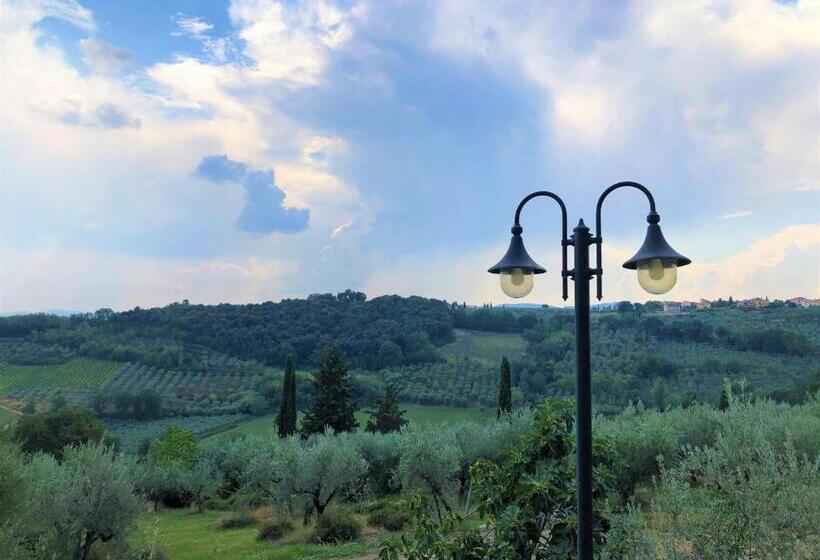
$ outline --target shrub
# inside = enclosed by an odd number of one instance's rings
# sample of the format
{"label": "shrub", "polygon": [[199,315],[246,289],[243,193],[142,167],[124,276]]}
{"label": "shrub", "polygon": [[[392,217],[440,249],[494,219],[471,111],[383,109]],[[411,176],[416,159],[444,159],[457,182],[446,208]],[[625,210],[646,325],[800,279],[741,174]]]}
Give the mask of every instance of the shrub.
{"label": "shrub", "polygon": [[317,521],[313,537],[313,542],[324,543],[336,543],[354,540],[360,536],[361,532],[361,525],[352,514],[346,512],[329,510],[319,517]]}
{"label": "shrub", "polygon": [[242,510],[244,511],[237,512],[221,520],[218,525],[218,528],[223,530],[243,528],[252,526],[257,524],[257,520],[250,512]]}
{"label": "shrub", "polygon": [[262,522],[258,529],[257,540],[276,540],[281,538],[288,533],[293,530],[293,526],[290,520],[286,518],[280,518],[276,519],[269,519]]}
{"label": "shrub", "polygon": [[129,558],[129,560],[169,560],[169,556],[161,550],[152,547],[148,547],[139,550],[133,553]]}
{"label": "shrub", "polygon": [[374,511],[368,516],[368,524],[375,527],[380,527],[392,531],[398,531],[403,529],[410,521],[410,516],[408,512],[400,509],[385,507],[385,508]]}

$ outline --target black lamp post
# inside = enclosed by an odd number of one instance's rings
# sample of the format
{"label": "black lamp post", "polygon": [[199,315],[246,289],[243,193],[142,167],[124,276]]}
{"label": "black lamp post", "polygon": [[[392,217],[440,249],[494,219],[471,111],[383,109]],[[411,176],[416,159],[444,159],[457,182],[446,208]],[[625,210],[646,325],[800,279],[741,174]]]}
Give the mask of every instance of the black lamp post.
{"label": "black lamp post", "polygon": [[[592,560],[592,529],[593,525],[592,496],[592,438],[589,280],[595,275],[597,282],[597,300],[602,299],[601,209],[604,199],[613,191],[621,187],[633,187],[643,192],[649,200],[650,211],[647,217],[648,227],[644,243],[636,254],[623,264],[624,268],[637,270],[639,284],[647,291],[654,294],[666,293],[676,284],[677,267],[690,264],[691,260],[676,252],[665,240],[659,227],[660,215],[656,212],[654,198],[647,188],[636,182],[624,181],[612,185],[600,195],[596,208],[596,236],[591,236],[588,228],[581,219],[570,238],[567,237],[567,214],[565,205],[559,196],[547,191],[540,191],[527,195],[519,204],[516,210],[510,245],[502,259],[487,271],[500,275],[501,288],[508,296],[516,298],[527,296],[533,288],[534,275],[547,271],[531,258],[524,247],[519,216],[525,204],[535,197],[544,196],[554,199],[560,205],[562,216],[562,270],[563,300],[568,298],[568,277],[574,280],[575,327],[576,337],[576,428],[577,450],[576,464],[577,510],[577,560]],[[574,246],[574,269],[567,268],[567,246]],[[589,267],[589,247],[596,244],[596,268]]]}

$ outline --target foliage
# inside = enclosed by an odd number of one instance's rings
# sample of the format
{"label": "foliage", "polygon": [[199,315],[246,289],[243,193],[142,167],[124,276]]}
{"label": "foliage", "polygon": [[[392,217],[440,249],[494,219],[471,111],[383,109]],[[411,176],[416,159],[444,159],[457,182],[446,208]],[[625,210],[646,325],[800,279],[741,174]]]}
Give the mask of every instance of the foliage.
{"label": "foliage", "polygon": [[395,387],[389,383],[385,385],[385,391],[383,397],[377,404],[375,409],[368,411],[370,415],[366,428],[366,432],[377,433],[389,433],[401,430],[408,422],[404,415],[406,411],[399,408],[398,401],[399,394]]}
{"label": "foliage", "polygon": [[[575,549],[574,441],[572,435],[572,406],[570,402],[548,400],[540,405],[534,417],[532,427],[506,453],[506,457],[497,462],[480,459],[471,466],[474,494],[479,513],[487,519],[486,536],[477,529],[471,530],[459,529],[460,519],[450,512],[443,516],[437,509],[437,523],[420,500],[415,501],[415,533],[402,538],[400,543],[388,544],[382,551],[382,558],[442,558],[467,559],[573,558]],[[598,440],[593,443],[595,460],[593,492],[594,506],[597,512],[593,538],[600,543],[608,526],[605,497],[611,486],[612,451],[610,443]]]}
{"label": "foliage", "polygon": [[285,517],[275,517],[277,518],[264,520],[260,523],[257,536],[257,540],[278,540],[293,530],[293,525],[289,519]]}
{"label": "foliage", "polygon": [[175,427],[169,427],[162,439],[156,442],[151,448],[148,455],[149,460],[157,463],[168,464],[176,464],[190,470],[196,464],[199,451],[197,441],[195,435],[191,431]]}
{"label": "foliage", "polygon": [[313,542],[324,543],[337,543],[355,540],[360,536],[362,527],[360,523],[351,513],[339,510],[329,510],[322,516],[317,521],[313,537]]}
{"label": "foliage", "polygon": [[354,437],[346,434],[333,435],[325,434],[312,437],[306,443],[291,437],[283,447],[278,470],[280,478],[274,482],[278,490],[279,499],[284,501],[282,505],[289,505],[292,499],[300,500],[304,513],[304,521],[306,525],[315,511],[321,517],[330,503],[334,500],[353,490],[360,479],[367,471],[367,463],[358,453]]}
{"label": "foliage", "polygon": [[136,422],[128,420],[116,420],[108,419],[104,420],[109,435],[118,438],[124,451],[131,454],[136,454],[147,442],[149,446],[164,435],[170,427],[174,427],[190,431],[199,437],[205,437],[237,425],[249,418],[246,414],[232,414],[230,415],[168,417],[160,419],[141,422]]}
{"label": "foliage", "polygon": [[357,406],[352,384],[342,352],[336,344],[330,343],[323,350],[313,382],[315,394],[311,407],[305,414],[302,424],[302,433],[306,436],[325,432],[329,428],[337,433],[354,431],[357,425],[354,414]]}
{"label": "foliage", "polygon": [[398,531],[403,529],[410,522],[411,518],[409,512],[402,508],[391,505],[386,505],[369,513],[367,521],[369,525],[386,529],[390,531]]}
{"label": "foliage", "polygon": [[292,358],[288,357],[284,373],[282,388],[282,395],[279,415],[277,418],[277,424],[278,434],[280,438],[290,436],[296,432],[297,413],[296,404],[296,377]]}
{"label": "foliage", "polygon": [[504,333],[518,333],[534,327],[538,322],[538,316],[534,313],[529,311],[519,312],[507,309],[494,309],[490,307],[484,307],[474,310],[470,310],[463,306],[451,305],[454,327],[466,329]]}
{"label": "foliage", "polygon": [[742,410],[754,405],[739,404],[740,413],[719,434],[714,448],[688,448],[681,463],[663,468],[657,495],[653,502],[652,517],[655,521],[654,529],[659,535],[660,556],[666,558],[695,558],[702,559],[747,558],[772,559],[803,558],[806,552],[820,546],[817,534],[817,524],[820,519],[820,467],[816,461],[799,455],[788,438],[782,446],[774,445],[762,425],[741,421],[749,418]]}
{"label": "foliage", "polygon": [[512,411],[512,402],[511,383],[510,364],[506,357],[503,357],[501,361],[500,368],[498,393],[497,416],[499,417]]}
{"label": "foliage", "polygon": [[25,415],[19,419],[15,427],[14,438],[25,452],[32,453],[39,451],[50,453],[59,460],[63,457],[63,447],[88,442],[98,442],[103,439],[105,428],[92,412],[82,408],[65,406],[56,411],[36,414]]}
{"label": "foliage", "polygon": [[96,542],[122,541],[131,531],[139,513],[139,503],[134,495],[126,464],[116,461],[110,448],[104,445],[91,443],[66,448],[62,464],[58,464],[50,455],[38,454],[33,458],[28,471],[30,488],[21,537],[37,550],[36,557],[55,559],[68,558],[85,560]]}
{"label": "foliage", "polygon": [[300,363],[312,363],[324,337],[331,337],[338,341],[355,366],[370,369],[381,367],[378,350],[385,340],[400,346],[403,363],[408,364],[435,360],[435,348],[452,340],[452,321],[447,304],[441,301],[416,297],[384,296],[367,301],[364,294],[348,290],[337,294],[314,294],[305,299],[291,299],[247,305],[190,305],[185,302],[152,309],[135,308],[129,311],[88,314],[64,318],[48,316],[26,316],[0,319],[0,336],[12,336],[49,345],[68,348],[81,355],[123,362],[136,362],[156,368],[200,371],[204,369],[197,354],[188,352],[193,347],[202,347],[246,360],[254,360],[270,365],[281,365],[290,354]]}

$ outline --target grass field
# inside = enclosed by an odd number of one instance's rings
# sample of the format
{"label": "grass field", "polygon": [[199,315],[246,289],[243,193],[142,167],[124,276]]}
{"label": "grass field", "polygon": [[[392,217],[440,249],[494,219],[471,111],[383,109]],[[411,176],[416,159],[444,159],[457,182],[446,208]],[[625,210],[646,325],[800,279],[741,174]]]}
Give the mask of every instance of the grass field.
{"label": "grass field", "polygon": [[[436,424],[446,422],[490,420],[494,418],[495,410],[482,410],[478,408],[461,408],[438,406],[432,406],[408,404],[402,404],[401,407],[407,411],[405,417],[412,423],[432,423]],[[275,414],[268,414],[254,419],[212,437],[221,437],[233,435],[255,435],[265,437],[272,437],[275,432],[274,422]],[[366,426],[369,415],[363,410],[358,410],[355,415],[361,431]]]}
{"label": "grass field", "polygon": [[143,516],[140,520],[138,529],[132,540],[135,545],[144,547],[147,543],[158,545],[167,555],[170,560],[319,560],[357,556],[378,546],[377,542],[354,542],[337,546],[307,544],[294,540],[306,540],[307,532],[300,526],[296,528],[295,534],[275,543],[267,543],[256,541],[257,527],[226,530],[217,530],[217,523],[231,512],[206,511],[203,515],[186,510],[170,510]]}
{"label": "grass field", "polygon": [[500,356],[505,355],[509,358],[517,358],[524,352],[526,343],[519,334],[505,334],[455,329],[456,340],[438,349],[439,353],[445,356],[474,358],[490,364],[496,365]]}
{"label": "grass field", "polygon": [[0,394],[12,389],[74,388],[91,388],[100,386],[117,372],[122,367],[119,363],[83,358],[75,358],[61,364],[53,365],[20,365],[0,364]]}

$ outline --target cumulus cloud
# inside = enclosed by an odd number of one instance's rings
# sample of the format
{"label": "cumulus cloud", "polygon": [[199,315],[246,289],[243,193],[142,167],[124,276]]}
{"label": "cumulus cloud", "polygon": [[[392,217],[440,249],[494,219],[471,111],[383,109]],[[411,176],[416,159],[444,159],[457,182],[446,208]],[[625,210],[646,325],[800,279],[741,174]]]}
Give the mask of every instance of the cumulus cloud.
{"label": "cumulus cloud", "polygon": [[236,222],[241,230],[249,233],[268,234],[276,231],[284,233],[296,233],[307,228],[309,220],[309,209],[284,207],[285,194],[275,183],[273,170],[253,170],[244,163],[232,160],[223,154],[204,157],[194,172],[196,176],[215,182],[240,182],[246,190],[245,204]]}
{"label": "cumulus cloud", "polygon": [[105,74],[116,74],[124,68],[132,63],[133,58],[130,52],[100,40],[86,38],[79,41],[80,52],[86,65],[94,72]]}

